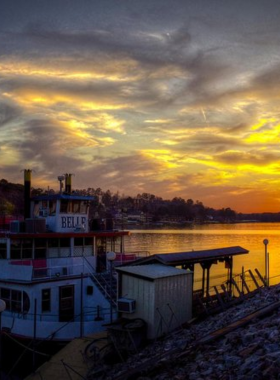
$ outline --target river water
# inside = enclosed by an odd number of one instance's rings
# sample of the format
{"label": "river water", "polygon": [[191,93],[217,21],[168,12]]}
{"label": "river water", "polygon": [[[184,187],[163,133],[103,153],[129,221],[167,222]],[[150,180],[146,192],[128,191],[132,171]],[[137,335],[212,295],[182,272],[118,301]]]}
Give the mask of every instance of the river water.
{"label": "river water", "polygon": [[[182,229],[156,229],[132,230],[131,235],[126,238],[125,247],[126,252],[137,251],[148,251],[150,255],[158,253],[167,253],[192,251],[235,246],[240,246],[248,250],[249,254],[233,256],[233,270],[234,274],[242,273],[242,267],[245,271],[250,269],[253,271],[256,267],[262,275],[265,275],[265,250],[264,239],[268,239],[267,249],[269,260],[269,270],[270,284],[280,283],[280,223],[239,223],[237,224],[210,224],[189,226]],[[226,276],[227,271],[224,263],[220,263],[211,267],[211,278]],[[201,270],[196,265],[195,274],[195,278],[201,276]]]}

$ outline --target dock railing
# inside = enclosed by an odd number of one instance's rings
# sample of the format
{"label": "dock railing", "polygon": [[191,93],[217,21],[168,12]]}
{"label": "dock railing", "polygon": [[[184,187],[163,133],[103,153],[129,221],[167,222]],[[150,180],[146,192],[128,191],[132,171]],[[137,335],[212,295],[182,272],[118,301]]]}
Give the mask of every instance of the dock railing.
{"label": "dock railing", "polygon": [[243,299],[253,294],[257,291],[266,286],[266,281],[258,270],[256,268],[254,272],[250,270],[243,271],[242,273],[234,275],[231,280],[226,280],[217,285],[211,286],[208,291],[201,289],[196,289],[193,293],[193,310],[194,314],[204,313],[209,314],[218,310],[224,309],[232,303],[239,299]]}

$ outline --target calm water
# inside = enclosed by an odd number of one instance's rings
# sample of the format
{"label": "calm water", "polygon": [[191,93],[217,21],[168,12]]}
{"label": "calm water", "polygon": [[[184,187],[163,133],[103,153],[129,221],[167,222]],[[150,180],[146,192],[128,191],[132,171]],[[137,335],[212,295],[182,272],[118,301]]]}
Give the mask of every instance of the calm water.
{"label": "calm water", "polygon": [[[265,270],[265,248],[263,240],[268,238],[269,266],[270,284],[276,283],[280,282],[280,223],[242,223],[240,224],[219,224],[201,225],[180,229],[140,230],[133,230],[127,239],[125,248],[126,252],[140,250],[147,251],[151,254],[160,253],[166,253],[229,247],[232,246],[240,246],[250,251],[249,254],[234,257],[233,264],[233,269],[235,274],[242,272],[242,266],[245,270],[257,268],[264,276]],[[213,277],[227,274],[224,263],[220,263],[211,267],[211,274]],[[198,265],[196,271],[196,276],[200,275]]]}

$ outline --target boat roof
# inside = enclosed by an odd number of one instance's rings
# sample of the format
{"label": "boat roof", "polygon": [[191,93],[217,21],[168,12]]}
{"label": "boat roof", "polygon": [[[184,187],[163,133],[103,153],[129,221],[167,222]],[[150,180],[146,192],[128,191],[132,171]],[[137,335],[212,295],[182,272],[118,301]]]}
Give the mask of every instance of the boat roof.
{"label": "boat roof", "polygon": [[219,248],[207,250],[193,251],[195,250],[190,251],[173,253],[155,254],[148,257],[142,258],[137,260],[133,262],[133,265],[139,265],[153,263],[160,263],[164,265],[168,265],[173,266],[187,264],[185,263],[192,264],[206,261],[217,260],[223,260],[227,258],[232,256],[244,254],[248,254],[249,251],[239,246],[235,246],[231,247]]}
{"label": "boat roof", "polygon": [[69,194],[61,193],[63,194],[57,193],[59,194],[47,194],[36,196],[31,198],[32,201],[36,201],[53,200],[76,200],[91,201],[97,199],[93,196],[76,194]]}
{"label": "boat roof", "polygon": [[128,266],[126,267],[117,267],[115,271],[130,275],[134,277],[143,278],[149,280],[154,280],[162,278],[184,275],[184,276],[193,272],[189,271],[159,264],[151,264],[149,265]]}

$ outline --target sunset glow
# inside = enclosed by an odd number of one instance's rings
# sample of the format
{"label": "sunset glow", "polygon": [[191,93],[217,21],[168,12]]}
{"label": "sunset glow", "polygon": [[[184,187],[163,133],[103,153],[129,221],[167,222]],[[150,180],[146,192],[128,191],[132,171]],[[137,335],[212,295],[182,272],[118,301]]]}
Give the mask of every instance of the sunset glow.
{"label": "sunset glow", "polygon": [[240,212],[280,212],[280,84],[279,24],[280,4],[275,0],[261,0],[256,3],[238,1],[227,3],[217,1],[156,1],[100,2],[58,0],[44,3],[32,0],[25,7],[20,0],[2,0],[0,8],[1,29],[0,50],[0,95],[1,177],[13,182],[22,182],[22,169],[29,167],[34,171],[33,185],[58,188],[57,176],[67,172],[75,173],[75,188],[93,187],[133,196],[144,191],[168,199],[178,197],[202,201],[205,206],[217,208],[229,207]]}

